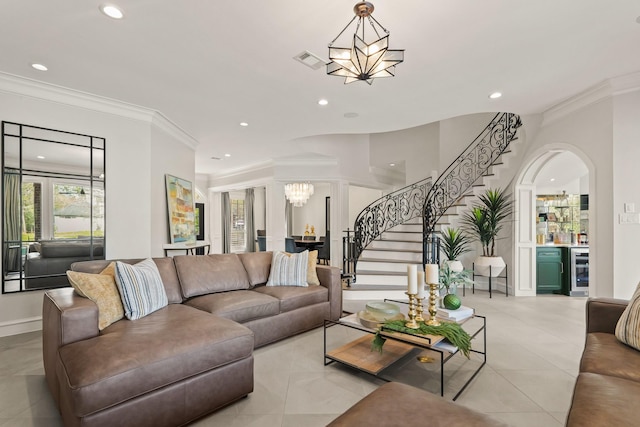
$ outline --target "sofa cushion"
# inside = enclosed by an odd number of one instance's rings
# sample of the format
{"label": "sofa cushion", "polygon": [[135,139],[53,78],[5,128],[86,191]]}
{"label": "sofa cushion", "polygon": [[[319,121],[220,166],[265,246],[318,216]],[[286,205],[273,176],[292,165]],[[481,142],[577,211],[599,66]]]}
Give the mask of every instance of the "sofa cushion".
{"label": "sofa cushion", "polygon": [[[79,257],[90,257],[90,241],[74,241],[54,240],[52,241],[44,241],[40,242],[40,251],[42,258],[56,258]],[[93,240],[93,256],[104,256],[103,240]]]}
{"label": "sofa cushion", "polygon": [[266,286],[307,286],[308,255],[308,251],[294,254],[276,251],[273,254],[269,279]]}
{"label": "sofa cushion", "polygon": [[615,336],[622,342],[640,351],[640,283],[639,283],[632,297],[617,323],[615,331]]}
{"label": "sofa cushion", "polygon": [[587,334],[585,348],[581,361],[580,368],[580,372],[589,372],[618,377],[640,382],[640,353],[636,350],[619,342],[613,334],[599,332]]}
{"label": "sofa cushion", "polygon": [[[165,257],[163,258],[153,258],[161,277],[169,303],[181,303],[183,300],[179,281],[172,257]],[[72,271],[78,271],[92,273],[98,273],[105,269],[114,260],[92,260],[94,261],[76,262],[71,264]],[[121,259],[120,261],[130,264],[135,264],[143,260],[141,259]]]}
{"label": "sofa cushion", "polygon": [[603,426],[630,427],[638,425],[638,397],[640,393],[640,383],[616,377],[591,373],[581,373],[577,378],[570,412],[567,419],[566,427]]}
{"label": "sofa cushion", "polygon": [[128,319],[133,320],[139,319],[167,305],[168,301],[157,266],[152,259],[147,259],[134,265],[127,264],[120,261],[116,261],[115,274],[115,280],[118,287],[125,311],[125,315]]}
{"label": "sofa cushion", "polygon": [[319,286],[320,284],[319,279],[317,275],[316,269],[318,257],[318,249],[313,251],[309,251],[308,260],[307,280],[307,284],[311,286]]}
{"label": "sofa cushion", "polygon": [[254,291],[276,298],[280,301],[280,312],[287,312],[303,307],[328,301],[328,289],[320,286],[300,287],[276,286],[262,286],[254,289]]}
{"label": "sofa cushion", "polygon": [[250,282],[246,271],[237,254],[215,254],[211,255],[198,256],[186,255],[175,256],[174,261],[182,289],[184,297],[189,298],[202,295],[233,290],[246,290],[250,288]]}
{"label": "sofa cushion", "polygon": [[250,252],[248,253],[240,253],[238,255],[247,273],[251,287],[266,283],[269,276],[271,266],[272,252]]}
{"label": "sofa cushion", "polygon": [[185,379],[251,356],[253,348],[253,333],[247,328],[229,320],[220,318],[182,304],[171,304],[137,321],[122,320],[109,326],[97,337],[72,343],[60,348],[59,353],[57,372],[61,382],[69,387],[73,398],[75,415],[81,417],[118,404]]}
{"label": "sofa cushion", "polygon": [[221,293],[217,293],[196,297],[185,302],[185,304],[216,315],[228,319],[241,323],[253,320],[276,315],[280,313],[280,303],[278,299],[252,290],[240,290]]}
{"label": "sofa cushion", "polygon": [[98,329],[101,330],[124,317],[124,310],[120,295],[116,285],[114,276],[108,270],[99,274],[84,273],[80,272],[67,271],[67,275],[71,284],[77,293],[81,296],[92,300],[98,306]]}

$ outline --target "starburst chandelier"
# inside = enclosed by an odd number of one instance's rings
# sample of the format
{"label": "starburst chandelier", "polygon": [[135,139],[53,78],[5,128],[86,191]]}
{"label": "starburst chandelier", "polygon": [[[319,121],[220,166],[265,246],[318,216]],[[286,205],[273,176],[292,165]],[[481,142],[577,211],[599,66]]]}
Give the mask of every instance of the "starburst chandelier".
{"label": "starburst chandelier", "polygon": [[[330,61],[327,65],[327,74],[334,76],[345,77],[345,84],[360,80],[372,84],[374,78],[391,77],[395,75],[395,65],[404,62],[404,50],[388,50],[389,32],[371,15],[374,9],[373,3],[367,2],[359,2],[354,7],[355,16],[329,45],[329,57]],[[357,20],[351,48],[339,47],[333,47],[334,42]],[[365,27],[370,28],[365,35]]]}
{"label": "starburst chandelier", "polygon": [[290,183],[285,185],[285,195],[286,197],[294,207],[299,207],[303,206],[314,192],[314,188],[312,184],[308,183]]}

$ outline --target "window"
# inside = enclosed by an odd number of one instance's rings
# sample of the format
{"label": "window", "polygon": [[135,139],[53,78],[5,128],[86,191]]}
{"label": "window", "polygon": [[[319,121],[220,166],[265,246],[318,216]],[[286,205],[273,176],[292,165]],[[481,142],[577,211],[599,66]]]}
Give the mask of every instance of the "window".
{"label": "window", "polygon": [[231,252],[243,252],[246,250],[245,241],[245,216],[244,199],[231,199],[231,218],[232,222],[231,241]]}
{"label": "window", "polygon": [[53,183],[53,239],[73,239],[95,237],[104,237],[104,190],[94,187],[92,196],[90,186],[86,185],[62,183]]}

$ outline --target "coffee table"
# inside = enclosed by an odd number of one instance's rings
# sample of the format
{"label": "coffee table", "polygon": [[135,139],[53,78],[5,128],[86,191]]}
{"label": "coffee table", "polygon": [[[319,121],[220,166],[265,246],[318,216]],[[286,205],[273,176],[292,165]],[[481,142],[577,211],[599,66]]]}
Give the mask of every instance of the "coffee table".
{"label": "coffee table", "polygon": [[386,339],[382,354],[370,348],[377,330],[363,326],[358,319],[357,314],[352,314],[336,320],[324,320],[324,348],[325,366],[335,362],[388,381],[396,381],[406,383],[445,396],[445,384],[447,384],[447,395],[455,393],[451,399],[456,400],[480,371],[486,363],[486,316],[475,315],[460,324],[472,336],[472,347],[469,361],[456,347],[440,336],[419,336],[394,332],[381,332]]}

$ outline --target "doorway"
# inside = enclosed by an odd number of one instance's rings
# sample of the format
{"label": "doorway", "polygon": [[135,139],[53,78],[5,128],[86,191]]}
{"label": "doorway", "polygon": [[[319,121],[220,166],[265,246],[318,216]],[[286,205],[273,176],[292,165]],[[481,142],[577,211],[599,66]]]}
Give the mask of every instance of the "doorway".
{"label": "doorway", "polygon": [[[524,166],[516,179],[514,195],[516,206],[513,261],[514,267],[514,295],[519,296],[535,296],[537,277],[537,250],[539,246],[571,246],[573,242],[578,243],[582,232],[589,238],[595,234],[595,222],[593,216],[596,195],[593,190],[595,186],[594,165],[585,154],[574,146],[567,144],[549,144],[538,149],[524,162]],[[563,208],[569,205],[569,200],[579,205],[575,208]],[[561,215],[548,206],[558,204]],[[579,200],[585,200],[587,195],[590,203],[580,206]],[[595,256],[596,248],[592,248],[591,256]],[[556,220],[541,225],[541,221]],[[542,242],[540,235],[545,235]],[[570,200],[569,195],[575,196]]]}

